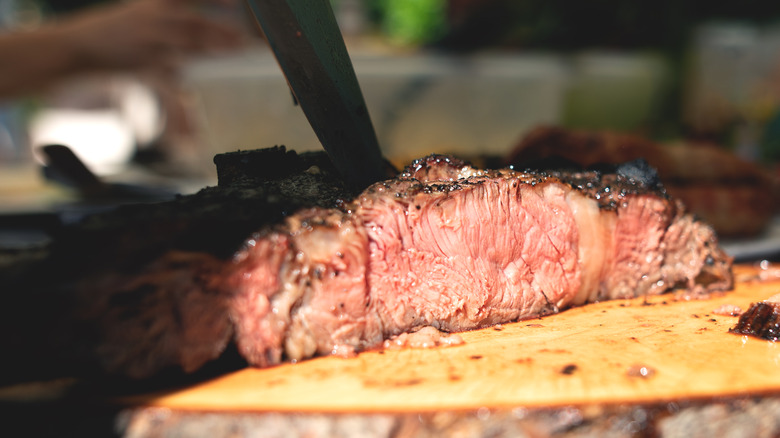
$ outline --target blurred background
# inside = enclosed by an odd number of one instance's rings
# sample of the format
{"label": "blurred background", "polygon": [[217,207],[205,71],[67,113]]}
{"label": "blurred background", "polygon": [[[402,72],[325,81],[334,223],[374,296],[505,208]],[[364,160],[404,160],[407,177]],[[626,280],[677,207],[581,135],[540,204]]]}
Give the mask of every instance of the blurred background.
{"label": "blurred background", "polygon": [[[384,153],[398,166],[430,152],[451,152],[466,157],[507,156],[538,126],[553,126],[575,131],[623,133],[663,144],[708,144],[776,179],[780,152],[780,3],[755,0],[712,2],[697,0],[597,0],[582,2],[555,0],[331,0],[346,42]],[[162,181],[183,194],[216,182],[212,159],[216,153],[281,145],[300,151],[320,149],[317,139],[293,99],[276,62],[240,4],[232,8],[205,7],[203,13],[220,17],[247,32],[248,44],[240,50],[187,60],[175,76],[133,75],[96,75],[69,81],[37,95],[0,102],[0,160],[5,177],[0,192],[6,208],[35,208],[23,194],[46,186],[45,203],[63,192],[47,182],[31,182],[25,175],[38,174],[37,149],[44,144],[65,143],[101,178],[153,184]],[[35,28],[43,22],[101,2],[85,0],[0,0],[0,28],[4,31]],[[774,217],[775,196],[744,202],[768,204]],[[696,167],[688,160],[682,167]]]}

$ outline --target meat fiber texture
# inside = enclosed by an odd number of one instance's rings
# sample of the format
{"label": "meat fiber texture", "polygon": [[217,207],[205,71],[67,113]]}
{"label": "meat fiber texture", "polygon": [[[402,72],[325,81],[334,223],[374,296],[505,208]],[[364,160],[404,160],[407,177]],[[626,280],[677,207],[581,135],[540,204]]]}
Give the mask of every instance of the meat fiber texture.
{"label": "meat fiber texture", "polygon": [[376,184],[337,209],[311,208],[288,217],[283,225],[257,233],[236,256],[229,280],[231,317],[235,325],[237,350],[255,367],[329,354],[347,355],[379,345],[385,338],[427,326],[454,333],[544,315],[593,301],[654,295],[681,288],[696,296],[732,287],[731,260],[718,246],[716,236],[710,227],[685,213],[681,205],[665,196],[652,171],[639,163],[618,168],[618,173],[546,174],[508,170],[481,171],[449,157],[433,156],[415,162],[397,178]]}
{"label": "meat fiber texture", "polygon": [[27,326],[25,336],[11,336],[12,347],[36,359],[19,370],[47,369],[54,363],[67,372],[97,372],[143,379],[171,369],[191,373],[234,356],[260,367],[327,354],[349,355],[377,346],[392,336],[430,326],[446,332],[458,332],[545,315],[592,301],[658,294],[675,290],[698,296],[732,287],[731,259],[721,251],[712,228],[687,214],[680,203],[667,197],[652,170],[638,162],[620,167],[613,173],[543,173],[477,169],[448,156],[432,156],[414,162],[401,174],[356,193],[342,184],[323,155],[302,156],[277,148],[217,156],[220,186],[164,204],[130,206],[92,218],[73,229],[63,230],[46,265],[29,269],[30,275],[11,285],[28,289],[14,296],[0,320],[4,333],[17,333],[16,327]]}

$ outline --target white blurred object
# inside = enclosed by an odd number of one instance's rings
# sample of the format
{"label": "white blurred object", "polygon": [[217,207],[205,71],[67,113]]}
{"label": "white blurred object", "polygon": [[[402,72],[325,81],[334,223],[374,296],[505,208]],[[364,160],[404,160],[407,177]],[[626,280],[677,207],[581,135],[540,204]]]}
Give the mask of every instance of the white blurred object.
{"label": "white blurred object", "polygon": [[[524,54],[520,55],[487,54],[467,57],[432,56],[397,60],[389,59],[371,65],[368,60],[356,63],[358,75],[363,74],[366,97],[381,136],[385,139],[389,154],[407,160],[431,153],[456,153],[466,157],[478,155],[505,155],[526,132],[538,125],[559,123],[562,111],[566,76],[561,61],[553,56]],[[395,81],[395,88],[385,89]]]}
{"label": "white blurred object", "polygon": [[165,126],[165,115],[156,96],[151,89],[133,78],[118,76],[96,80],[92,78],[69,82],[50,96],[42,108],[32,115],[28,124],[29,143],[37,160],[42,161],[37,149],[48,144],[61,144],[67,146],[95,173],[102,176],[118,173],[132,160],[137,149],[153,142],[159,137]]}
{"label": "white blurred object", "polygon": [[161,134],[165,126],[165,115],[159,101],[150,88],[137,81],[126,79],[121,84],[117,84],[117,100],[116,104],[123,118],[129,126],[133,134],[135,142],[139,147],[143,147],[155,141]]}
{"label": "white blurred object", "polygon": [[[414,55],[381,55],[352,52],[351,58],[384,155],[393,160],[405,160],[433,152],[445,152],[469,155],[506,153],[527,130],[539,124],[555,124],[560,120],[567,73],[561,60],[554,56],[523,54],[487,54],[473,57]],[[185,82],[199,99],[209,148],[200,155],[207,160],[221,152],[283,145],[296,150],[321,150],[320,145],[300,107],[294,106],[289,88],[273,55],[268,50],[257,50],[230,57],[222,57],[191,64],[186,71]]]}
{"label": "white blurred object", "polygon": [[38,112],[31,120],[29,126],[29,136],[33,152],[38,160],[44,162],[37,151],[39,147],[50,144],[59,144],[68,146],[95,174],[104,175],[116,173],[122,169],[132,157],[135,151],[135,146],[131,127],[118,111],[113,109],[93,110],[67,109],[45,109]]}

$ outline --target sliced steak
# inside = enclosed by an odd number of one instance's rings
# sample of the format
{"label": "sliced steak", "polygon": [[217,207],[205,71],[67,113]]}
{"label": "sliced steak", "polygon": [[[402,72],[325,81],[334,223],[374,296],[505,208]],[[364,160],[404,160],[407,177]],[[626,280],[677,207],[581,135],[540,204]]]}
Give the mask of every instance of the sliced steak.
{"label": "sliced steak", "polygon": [[719,248],[712,228],[684,213],[682,206],[666,196],[652,171],[636,163],[618,169],[617,174],[585,173],[565,174],[478,170],[450,157],[433,156],[415,162],[396,179],[374,184],[356,198],[337,209],[313,208],[291,215],[282,226],[256,234],[237,255],[228,286],[233,292],[231,315],[236,324],[236,340],[239,350],[252,365],[263,366],[325,354],[348,354],[379,345],[386,338],[427,325],[446,331],[463,331],[547,314],[592,301],[658,294],[680,288],[699,295],[732,287],[731,260]]}
{"label": "sliced steak", "polygon": [[[61,231],[44,263],[26,266],[0,283],[9,293],[0,320],[2,348],[16,353],[7,363],[7,376],[105,373],[144,378],[172,369],[193,372],[235,353],[255,367],[328,354],[347,355],[381,345],[385,339],[428,326],[451,332],[536,317],[597,300],[658,294],[678,288],[695,295],[731,288],[730,259],[719,248],[712,229],[684,212],[680,204],[665,195],[653,171],[638,162],[618,167],[614,173],[542,173],[476,169],[452,157],[432,156],[414,162],[396,178],[377,183],[358,194],[348,192],[323,155],[301,156],[279,148],[217,156],[220,185],[164,204],[126,206]],[[17,336],[18,327],[27,327],[23,336]]]}

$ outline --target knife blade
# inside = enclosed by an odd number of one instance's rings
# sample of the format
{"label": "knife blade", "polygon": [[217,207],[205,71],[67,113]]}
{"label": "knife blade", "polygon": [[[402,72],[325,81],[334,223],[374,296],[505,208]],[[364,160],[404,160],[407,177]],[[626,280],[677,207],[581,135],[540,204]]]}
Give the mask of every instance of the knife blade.
{"label": "knife blade", "polygon": [[387,164],[384,159],[351,61],[332,9],[328,0],[245,0],[276,57],[291,89],[316,135],[337,169],[348,183],[363,187],[387,177]]}

